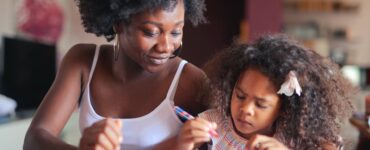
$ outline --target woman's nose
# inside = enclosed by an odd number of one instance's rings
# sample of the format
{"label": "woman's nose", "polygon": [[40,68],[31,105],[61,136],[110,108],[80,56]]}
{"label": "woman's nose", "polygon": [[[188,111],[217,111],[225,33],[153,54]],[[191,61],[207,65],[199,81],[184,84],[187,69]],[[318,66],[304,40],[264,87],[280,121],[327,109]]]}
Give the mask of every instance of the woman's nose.
{"label": "woman's nose", "polygon": [[172,41],[168,35],[163,34],[163,36],[162,34],[158,40],[158,41],[156,49],[159,53],[172,53],[172,52],[174,49],[174,45]]}

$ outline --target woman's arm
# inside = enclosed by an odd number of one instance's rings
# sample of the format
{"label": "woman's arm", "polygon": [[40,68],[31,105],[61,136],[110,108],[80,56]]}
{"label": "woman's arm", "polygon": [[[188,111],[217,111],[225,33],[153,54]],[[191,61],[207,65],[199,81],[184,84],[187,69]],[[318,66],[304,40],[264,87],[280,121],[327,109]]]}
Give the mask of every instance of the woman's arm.
{"label": "woman's arm", "polygon": [[24,144],[24,149],[55,149],[67,150],[70,149],[78,149],[64,142],[58,138],[59,135],[66,123],[77,106],[79,98],[82,92],[83,78],[83,68],[87,68],[83,62],[84,60],[92,62],[92,57],[95,51],[88,51],[88,48],[93,49],[94,45],[76,45],[67,53],[62,62],[59,70],[53,84],[44,98],[37,111],[26,134]]}

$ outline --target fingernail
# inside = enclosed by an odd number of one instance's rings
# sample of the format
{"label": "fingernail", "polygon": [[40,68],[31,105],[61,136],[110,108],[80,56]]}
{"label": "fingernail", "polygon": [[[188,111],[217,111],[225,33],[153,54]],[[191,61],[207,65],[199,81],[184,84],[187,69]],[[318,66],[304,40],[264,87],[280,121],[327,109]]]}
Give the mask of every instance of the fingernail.
{"label": "fingernail", "polygon": [[214,122],[212,123],[213,127],[213,128],[217,128],[217,124]]}

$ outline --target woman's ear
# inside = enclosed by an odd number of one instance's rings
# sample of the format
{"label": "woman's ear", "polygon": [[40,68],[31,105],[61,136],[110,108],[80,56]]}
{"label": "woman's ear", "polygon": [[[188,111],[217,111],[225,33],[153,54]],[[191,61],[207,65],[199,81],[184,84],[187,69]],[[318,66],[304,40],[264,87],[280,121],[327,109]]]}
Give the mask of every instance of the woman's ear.
{"label": "woman's ear", "polygon": [[123,32],[123,23],[117,23],[113,25],[113,29],[114,33],[118,34],[117,33],[119,34]]}

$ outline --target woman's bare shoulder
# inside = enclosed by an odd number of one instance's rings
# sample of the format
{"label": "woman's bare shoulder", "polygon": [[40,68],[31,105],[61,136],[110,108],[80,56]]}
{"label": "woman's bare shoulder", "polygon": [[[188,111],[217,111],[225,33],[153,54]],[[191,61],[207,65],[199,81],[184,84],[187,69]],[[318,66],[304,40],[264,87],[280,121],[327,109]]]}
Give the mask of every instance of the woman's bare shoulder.
{"label": "woman's bare shoulder", "polygon": [[204,72],[198,67],[190,63],[187,63],[184,68],[181,75],[177,91],[178,95],[180,98],[178,102],[186,109],[191,113],[195,115],[207,109],[207,103],[205,95],[207,95],[207,78]]}
{"label": "woman's bare shoulder", "polygon": [[63,61],[72,61],[73,63],[80,64],[85,64],[89,59],[91,63],[93,56],[95,52],[96,46],[95,44],[77,44],[73,46],[72,46],[68,52],[66,54],[63,59]]}
{"label": "woman's bare shoulder", "polygon": [[96,46],[95,44],[77,44],[73,46],[72,46],[64,56],[62,61],[61,66],[64,69],[68,69],[68,70],[72,69],[76,69],[84,71],[83,72],[88,71],[91,66],[95,52]]}
{"label": "woman's bare shoulder", "polygon": [[203,70],[191,63],[186,63],[188,64],[184,67],[183,74],[181,74],[185,77],[183,78],[189,79],[189,81],[194,82],[204,81],[204,80],[206,77],[206,75]]}

